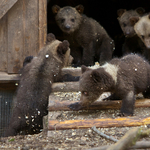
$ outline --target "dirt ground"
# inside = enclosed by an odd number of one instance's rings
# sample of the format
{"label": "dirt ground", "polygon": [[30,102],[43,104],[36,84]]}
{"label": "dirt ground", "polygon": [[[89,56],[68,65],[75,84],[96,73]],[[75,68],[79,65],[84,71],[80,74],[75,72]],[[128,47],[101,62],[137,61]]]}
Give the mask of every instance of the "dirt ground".
{"label": "dirt ground", "polygon": [[[47,131],[46,127],[40,134],[30,135],[18,135],[13,137],[1,138],[0,141],[0,149],[15,150],[15,149],[22,150],[84,150],[101,146],[114,144],[116,142],[114,142],[103,137],[94,132],[91,128],[83,129],[60,130],[52,131]],[[69,120],[84,119],[113,118],[117,118],[118,116],[119,110],[85,110],[83,111],[64,111],[50,112],[49,118],[52,119],[56,119],[60,121]],[[127,131],[135,127],[124,127],[116,128],[118,127],[115,127],[111,128],[97,128],[98,130],[107,135],[119,140]],[[58,93],[54,93],[54,95],[59,97],[61,102],[62,101],[63,101],[65,96],[65,99],[71,100],[78,101],[80,96],[80,92],[64,93],[60,93],[56,92]],[[150,115],[150,109],[148,108],[136,108],[135,111],[134,116],[141,116],[146,117]],[[149,140],[150,142],[150,137],[148,137],[140,140]],[[103,96],[105,97],[107,94]]]}

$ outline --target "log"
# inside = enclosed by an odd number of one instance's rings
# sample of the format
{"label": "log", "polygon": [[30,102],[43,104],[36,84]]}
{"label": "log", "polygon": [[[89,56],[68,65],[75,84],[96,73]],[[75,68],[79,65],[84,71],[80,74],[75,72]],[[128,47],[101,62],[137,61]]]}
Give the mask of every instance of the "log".
{"label": "log", "polygon": [[60,122],[61,121],[55,120],[49,120],[48,123],[48,129],[51,130],[57,130],[74,129],[79,129],[90,128],[94,126],[102,128],[117,127],[126,127],[146,125],[150,124],[150,117],[130,117],[124,118],[126,117],[122,117],[114,119],[109,118],[103,119],[98,119],[82,120],[68,120]]}
{"label": "log", "polygon": [[[121,107],[122,101],[118,100],[119,101],[115,100],[117,101],[97,101],[92,104],[91,105],[89,108],[83,108],[83,110],[99,110],[114,109],[120,109]],[[57,100],[56,101],[56,97],[54,102],[52,97],[52,100],[50,97],[49,101],[49,105],[48,110],[51,111],[61,111],[61,110],[65,111],[69,111],[71,109],[68,107],[71,103],[72,104],[76,102],[69,101],[65,101],[59,102],[61,101]],[[136,108],[143,107],[150,107],[150,99],[139,99],[137,100],[136,101],[135,106]],[[58,96],[57,98],[58,99]]]}
{"label": "log", "polygon": [[80,76],[81,74],[81,68],[63,68],[62,71],[62,75],[67,74],[71,74],[73,76]]}
{"label": "log", "polygon": [[53,83],[52,86],[52,92],[78,92],[79,90],[79,82],[64,82],[62,83]]}

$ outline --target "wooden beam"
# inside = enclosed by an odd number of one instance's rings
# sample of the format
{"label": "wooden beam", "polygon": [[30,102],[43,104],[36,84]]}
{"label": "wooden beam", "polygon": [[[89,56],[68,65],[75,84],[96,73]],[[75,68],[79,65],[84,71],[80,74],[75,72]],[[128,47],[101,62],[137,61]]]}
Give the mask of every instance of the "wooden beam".
{"label": "wooden beam", "polygon": [[39,50],[46,44],[47,32],[47,0],[39,0]]}
{"label": "wooden beam", "polygon": [[0,5],[0,20],[8,11],[18,0],[1,0]]}
{"label": "wooden beam", "polygon": [[[8,74],[5,72],[0,72],[0,83],[3,83],[16,82],[16,80],[19,81],[19,74]],[[63,68],[62,71],[63,76],[65,74],[70,74],[76,76],[80,76],[81,72],[80,74],[81,69],[79,68],[72,68],[74,69],[70,68]],[[66,86],[64,85],[71,85],[69,84],[65,84],[65,82],[62,83],[64,84],[60,84],[61,87],[65,86],[64,87]],[[53,86],[58,88],[59,85],[54,85],[56,86]],[[61,91],[63,90],[61,89],[60,89]],[[77,91],[77,89],[74,90]],[[58,84],[60,83],[55,83]],[[68,88],[67,86],[66,88]],[[78,88],[77,86],[76,88]],[[74,82],[73,83],[74,85]]]}
{"label": "wooden beam", "polygon": [[10,75],[5,72],[0,72],[0,83],[14,83],[19,81],[19,75],[17,74],[12,74]]}
{"label": "wooden beam", "polygon": [[60,122],[61,121],[55,120],[49,120],[48,123],[48,129],[51,130],[60,130],[73,129],[77,129],[90,128],[94,126],[99,127],[97,128],[102,128],[119,127],[126,127],[137,126],[146,125],[150,124],[150,117],[144,118],[146,117],[131,117],[123,118],[119,117],[121,118],[111,119],[113,118],[97,119],[81,120],[68,120]]}
{"label": "wooden beam", "polygon": [[[86,108],[86,107],[81,110],[99,110],[114,109],[120,109],[121,107],[122,101],[120,100],[116,101],[118,100],[114,101],[97,101],[92,104],[91,105],[89,108]],[[70,111],[70,108],[68,106],[71,104],[75,103],[77,101],[72,102],[74,101],[63,101],[61,102],[55,98],[55,102],[51,96],[50,96],[49,100],[49,104],[48,109],[50,111]],[[137,99],[135,105],[136,108],[143,107],[150,107],[150,99]]]}

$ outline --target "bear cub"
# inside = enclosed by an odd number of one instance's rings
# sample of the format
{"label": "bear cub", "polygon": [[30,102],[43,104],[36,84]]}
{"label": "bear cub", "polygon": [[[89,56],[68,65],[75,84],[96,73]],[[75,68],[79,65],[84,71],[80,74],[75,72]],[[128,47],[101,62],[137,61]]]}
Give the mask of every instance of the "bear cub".
{"label": "bear cub", "polygon": [[5,134],[5,136],[12,136],[16,135],[22,131],[26,134],[32,134],[39,133],[43,127],[42,128],[43,122],[42,124],[43,116],[47,115],[48,111],[47,112],[48,100],[49,94],[51,93],[52,89],[51,87],[53,82],[55,82],[61,79],[61,71],[64,66],[67,65],[70,58],[70,50],[68,41],[64,40],[63,42],[56,40],[54,35],[50,33],[48,36],[49,40],[45,47],[41,49],[36,57],[31,56],[27,57],[24,61],[24,66],[22,70],[21,71],[20,82],[17,90],[16,99],[15,103],[13,107],[13,110],[8,129]]}
{"label": "bear cub", "polygon": [[105,63],[106,62],[112,58],[113,51],[115,48],[113,40],[110,37],[107,33],[105,29],[95,20],[91,18],[90,18],[83,14],[84,7],[81,5],[79,5],[75,7],[68,6],[61,8],[57,5],[52,6],[52,11],[55,15],[55,19],[57,24],[64,34],[64,38],[68,40],[70,44],[71,51],[71,55],[72,55],[74,59],[73,62],[73,66],[78,67],[76,66],[81,66],[81,64],[88,66],[95,65],[93,64],[97,61],[101,64]]}
{"label": "bear cub", "polygon": [[133,18],[138,20],[137,21],[134,26],[134,29],[136,33],[141,40],[144,44],[146,46],[147,50],[144,51],[146,59],[148,59],[150,63],[150,14],[146,14],[141,17],[137,17]]}
{"label": "bear cub", "polygon": [[136,22],[136,18],[134,17],[139,17],[143,15],[145,11],[142,7],[140,7],[134,10],[119,9],[117,12],[118,18],[117,18],[119,22],[121,28],[125,37],[125,40],[123,45],[122,50],[123,55],[131,53],[138,53],[142,54],[142,49],[144,49],[144,45],[141,40],[137,35],[135,31],[134,30],[134,25]]}
{"label": "bear cub", "polygon": [[83,108],[84,107],[88,107],[92,103],[98,99],[100,95],[104,92],[111,92],[112,94],[111,96],[106,99],[111,100],[115,100],[116,97],[122,99],[121,114],[122,116],[126,116],[133,115],[134,111],[135,98],[135,94],[142,92],[144,97],[146,98],[150,98],[150,66],[148,62],[143,58],[138,55],[130,54],[118,59],[120,58],[115,58],[110,61],[99,68],[97,69],[90,69],[85,66],[82,66],[82,74],[80,78],[79,87],[80,92],[81,90],[81,97],[79,102],[70,105],[69,108],[73,110],[78,110]]}

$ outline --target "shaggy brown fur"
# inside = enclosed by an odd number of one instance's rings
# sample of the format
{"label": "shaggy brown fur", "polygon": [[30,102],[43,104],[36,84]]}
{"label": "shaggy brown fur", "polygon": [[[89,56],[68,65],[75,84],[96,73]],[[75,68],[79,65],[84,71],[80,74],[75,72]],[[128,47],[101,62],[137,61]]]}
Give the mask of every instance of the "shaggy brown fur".
{"label": "shaggy brown fur", "polygon": [[20,132],[20,131],[24,131],[26,135],[27,134],[31,134],[38,133],[41,131],[42,127],[42,122],[43,116],[47,115],[48,98],[50,93],[51,93],[51,89],[52,83],[57,81],[60,80],[61,76],[61,69],[67,64],[68,64],[70,54],[70,50],[68,41],[63,41],[63,42],[56,40],[54,34],[50,34],[48,35],[52,38],[51,39],[44,48],[42,48],[38,54],[38,56],[33,58],[30,63],[30,61],[26,64],[22,70],[22,74],[20,80],[19,86],[17,92],[15,104],[13,107],[13,111],[12,116],[10,122],[10,124],[5,136],[13,136]]}
{"label": "shaggy brown fur", "polygon": [[133,115],[134,111],[135,98],[135,94],[142,92],[145,98],[150,98],[150,66],[148,62],[141,57],[137,55],[130,54],[130,55],[125,56],[120,59],[116,58],[112,59],[110,62],[105,64],[101,67],[97,69],[92,69],[94,70],[84,67],[86,66],[82,66],[82,73],[83,73],[80,79],[79,89],[81,92],[81,96],[80,101],[81,102],[70,105],[69,107],[74,110],[78,110],[82,108],[83,107],[88,106],[99,98],[100,95],[104,92],[111,92],[112,94],[108,99],[114,100],[117,97],[121,99],[122,99],[121,115],[125,116],[129,115]]}
{"label": "shaggy brown fur", "polygon": [[145,47],[141,40],[140,39],[137,35],[134,30],[134,24],[136,23],[137,19],[134,17],[139,17],[144,14],[144,11],[146,11],[142,8],[140,7],[134,10],[119,9],[117,12],[118,16],[118,18],[117,18],[119,22],[121,28],[123,32],[125,37],[125,41],[123,45],[122,50],[123,55],[131,53],[138,53],[142,54]]}
{"label": "shaggy brown fur", "polygon": [[58,25],[65,35],[65,39],[69,40],[71,51],[71,55],[73,56],[74,60],[73,62],[74,66],[79,66],[82,64],[89,66],[90,65],[94,65],[94,61],[99,61],[101,65],[102,64],[111,59],[114,47],[114,43],[105,30],[97,21],[84,15],[83,13],[84,7],[81,5],[75,6],[77,7],[72,7],[68,6],[61,8],[56,5],[52,7],[53,14],[54,13],[55,14],[55,18]]}

